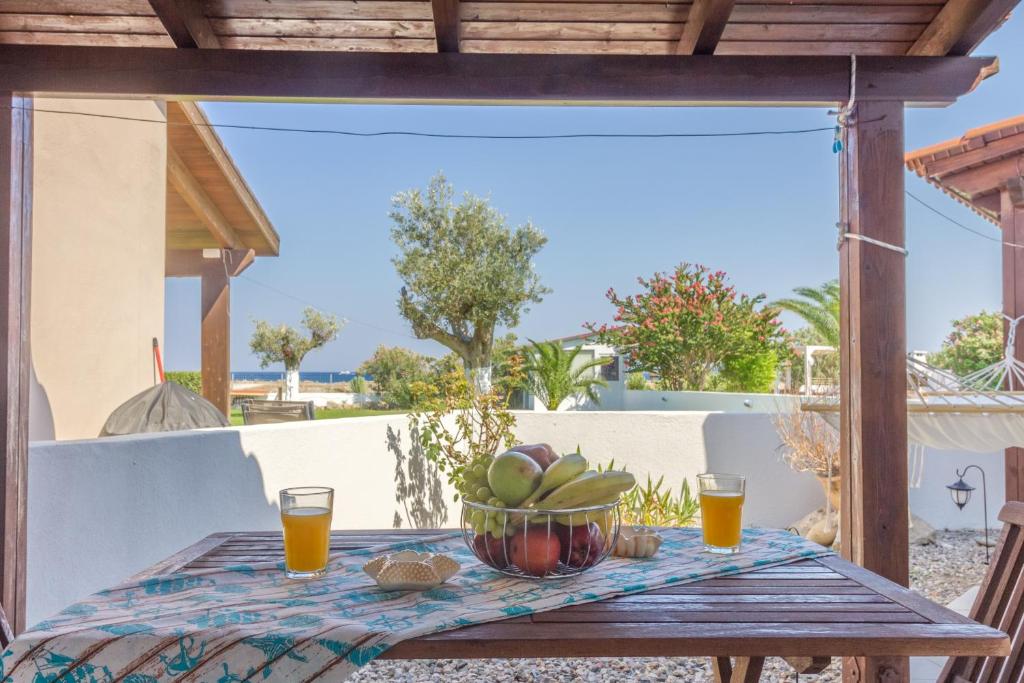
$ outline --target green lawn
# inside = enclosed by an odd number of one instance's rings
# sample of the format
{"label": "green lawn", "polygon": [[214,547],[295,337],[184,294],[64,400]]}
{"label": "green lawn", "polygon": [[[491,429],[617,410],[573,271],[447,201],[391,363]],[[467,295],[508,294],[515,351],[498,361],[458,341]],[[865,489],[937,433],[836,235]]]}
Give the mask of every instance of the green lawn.
{"label": "green lawn", "polygon": [[[384,415],[401,414],[409,411],[399,409],[397,410],[385,410],[365,408],[344,408],[316,409],[316,419],[333,419],[357,417]],[[231,412],[230,423],[235,426],[242,426],[243,420],[240,408],[233,408]]]}

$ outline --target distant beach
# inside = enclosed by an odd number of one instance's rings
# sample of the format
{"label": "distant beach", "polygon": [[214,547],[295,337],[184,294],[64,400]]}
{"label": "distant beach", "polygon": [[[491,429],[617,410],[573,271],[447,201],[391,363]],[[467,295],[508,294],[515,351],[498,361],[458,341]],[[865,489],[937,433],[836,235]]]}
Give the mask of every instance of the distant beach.
{"label": "distant beach", "polygon": [[[306,382],[318,384],[330,384],[351,381],[358,374],[353,372],[346,372],[300,371],[300,382]],[[278,371],[232,371],[232,383],[258,383],[279,382],[284,379],[284,372]]]}

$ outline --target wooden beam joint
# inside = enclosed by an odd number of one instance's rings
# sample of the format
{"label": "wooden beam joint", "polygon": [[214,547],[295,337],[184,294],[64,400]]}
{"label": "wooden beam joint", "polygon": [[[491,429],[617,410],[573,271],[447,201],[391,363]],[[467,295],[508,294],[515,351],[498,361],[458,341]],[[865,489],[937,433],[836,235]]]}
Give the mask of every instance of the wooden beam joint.
{"label": "wooden beam joint", "polygon": [[677,54],[684,55],[713,55],[732,12],[736,0],[694,0],[684,25],[682,35],[677,50]]}
{"label": "wooden beam joint", "polygon": [[459,12],[460,4],[459,0],[432,0],[431,2],[437,49],[438,53],[458,53],[460,49],[460,16]]}
{"label": "wooden beam joint", "polygon": [[[251,265],[255,258],[255,250],[242,248],[232,250],[170,249],[165,252],[165,277],[202,277],[207,271],[211,264],[222,263],[228,277],[236,277]],[[214,255],[207,252],[219,252]]]}
{"label": "wooden beam joint", "polygon": [[173,42],[179,48],[193,48],[215,49],[220,47],[220,43],[209,21],[203,12],[202,6],[199,0],[148,0],[151,6]]}

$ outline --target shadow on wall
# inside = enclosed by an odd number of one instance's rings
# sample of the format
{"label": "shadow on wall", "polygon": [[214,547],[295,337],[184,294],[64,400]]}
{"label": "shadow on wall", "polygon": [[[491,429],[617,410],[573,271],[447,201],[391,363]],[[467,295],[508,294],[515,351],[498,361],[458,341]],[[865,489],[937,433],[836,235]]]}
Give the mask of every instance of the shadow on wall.
{"label": "shadow on wall", "polygon": [[[780,441],[771,420],[764,414],[711,413],[706,416],[703,427],[707,471],[742,475],[746,477],[747,488],[744,517],[758,520],[761,526],[786,528],[824,503],[824,493],[813,474],[794,471],[784,464],[779,447]],[[751,451],[752,444],[756,444],[756,452]],[[810,507],[807,501],[814,501]]]}
{"label": "shadow on wall", "polygon": [[[91,593],[114,584],[210,534],[221,531],[276,530],[280,528],[278,504],[270,501],[260,463],[243,449],[237,429],[200,432],[182,432],[155,438],[151,435],[137,435],[75,442],[41,443],[31,445],[28,502],[28,616],[31,624]],[[203,439],[203,448],[195,447],[197,436]]]}
{"label": "shadow on wall", "polygon": [[448,519],[448,512],[439,470],[435,463],[428,460],[423,449],[418,428],[410,428],[408,452],[403,451],[401,431],[388,424],[387,429],[387,448],[395,457],[395,500],[400,508],[394,512],[393,528],[402,528],[403,522],[411,528],[436,528],[444,526]]}
{"label": "shadow on wall", "polygon": [[55,439],[55,425],[48,394],[39,381],[33,364],[30,369],[29,398],[29,441],[49,441]]}

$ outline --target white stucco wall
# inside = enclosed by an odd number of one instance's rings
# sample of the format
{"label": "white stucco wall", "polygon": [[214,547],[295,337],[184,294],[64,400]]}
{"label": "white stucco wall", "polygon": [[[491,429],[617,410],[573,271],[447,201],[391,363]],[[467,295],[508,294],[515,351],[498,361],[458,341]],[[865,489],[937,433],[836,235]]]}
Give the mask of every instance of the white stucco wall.
{"label": "white stucco wall", "polygon": [[[153,384],[152,337],[163,338],[166,156],[165,126],[40,111],[34,118],[34,175],[31,307],[31,346],[35,377],[30,415],[32,438],[74,439],[96,437],[110,412],[131,396]],[[162,120],[160,105],[151,101],[107,101],[36,99],[36,108]]]}
{"label": "white stucco wall", "polygon": [[[287,486],[321,484],[336,488],[334,528],[390,528],[401,507],[395,500],[396,457],[388,447],[390,433],[408,454],[407,417],[394,415],[62,442],[38,442],[30,444],[28,512],[28,618],[32,623],[95,591],[111,585],[215,531],[279,529],[277,491]],[[763,526],[786,526],[824,502],[822,490],[812,475],[793,473],[777,455],[778,440],[767,414],[690,412],[602,412],[540,413],[517,411],[517,437],[524,442],[549,441],[559,452],[580,449],[594,463],[607,463],[613,458],[641,478],[664,476],[673,487],[705,470],[746,474],[749,484],[745,523]],[[971,454],[928,453],[922,488],[910,490],[912,509],[936,526],[980,527],[980,496],[962,513],[954,508],[943,486],[952,480],[952,467],[981,460]],[[1002,501],[1001,458],[988,458],[993,516]],[[449,527],[457,523],[459,511],[448,488],[441,485],[440,497],[447,507]]]}

